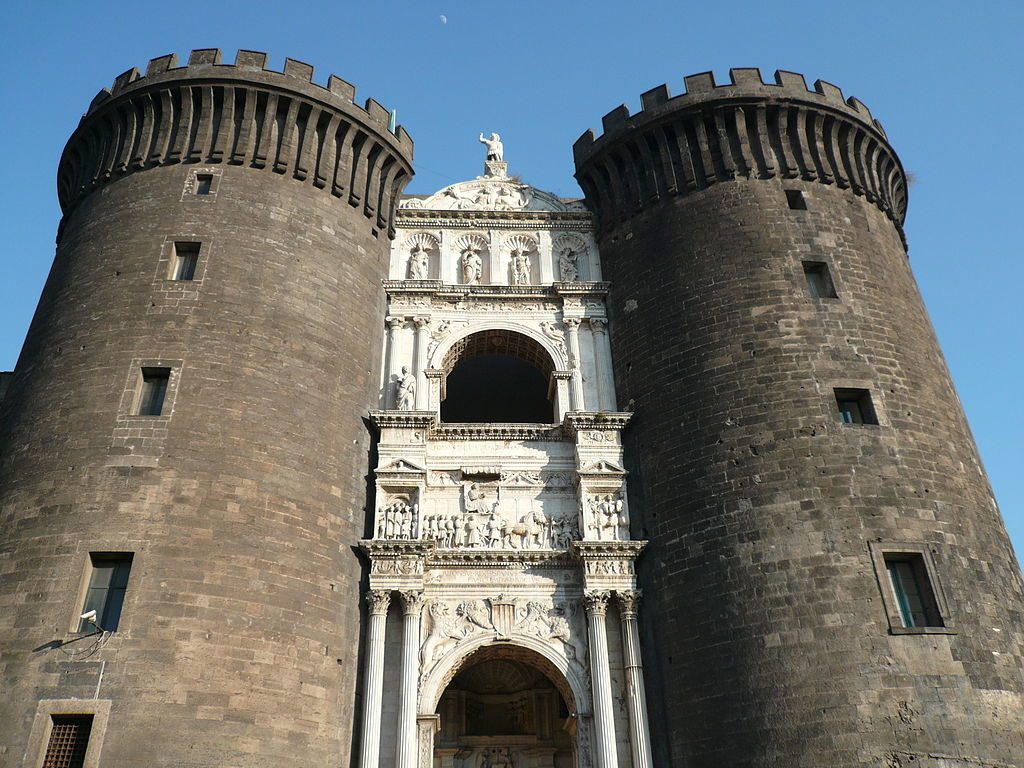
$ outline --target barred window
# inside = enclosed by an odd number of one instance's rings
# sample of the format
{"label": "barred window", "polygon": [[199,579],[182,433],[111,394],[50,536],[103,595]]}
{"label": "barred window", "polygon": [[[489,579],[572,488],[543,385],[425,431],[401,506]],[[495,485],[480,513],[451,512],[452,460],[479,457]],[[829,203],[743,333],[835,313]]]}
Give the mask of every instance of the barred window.
{"label": "barred window", "polygon": [[42,768],[80,768],[84,766],[94,715],[52,715],[51,730]]}

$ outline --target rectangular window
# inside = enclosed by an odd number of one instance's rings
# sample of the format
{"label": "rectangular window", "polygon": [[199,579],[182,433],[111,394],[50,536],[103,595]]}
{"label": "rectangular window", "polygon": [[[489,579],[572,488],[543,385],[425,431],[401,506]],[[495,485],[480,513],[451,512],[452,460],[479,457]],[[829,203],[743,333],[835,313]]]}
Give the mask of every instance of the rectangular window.
{"label": "rectangular window", "polygon": [[918,553],[886,553],[884,557],[885,566],[903,627],[909,628],[938,627],[944,626],[922,555]]}
{"label": "rectangular window", "polygon": [[872,403],[870,392],[865,389],[834,389],[839,414],[842,422],[846,424],[864,424],[875,425],[879,424],[878,418]]}
{"label": "rectangular window", "polygon": [[172,279],[178,281],[190,281],[194,280],[199,257],[201,243],[195,242],[175,242],[173,246]]}
{"label": "rectangular window", "polygon": [[142,368],[142,384],[136,416],[158,416],[162,414],[170,373],[170,368]]}
{"label": "rectangular window", "polygon": [[213,176],[212,174],[196,174],[196,181],[195,194],[201,196],[210,194],[212,190]]}
{"label": "rectangular window", "polygon": [[84,765],[93,722],[93,715],[51,715],[51,724],[50,735],[43,763],[43,768],[82,768]]}
{"label": "rectangular window", "polygon": [[80,615],[96,610],[96,618],[91,622],[81,618],[78,632],[91,632],[98,628],[110,632],[117,630],[127,588],[133,557],[133,553],[91,553],[88,584],[85,598]]}
{"label": "rectangular window", "polygon": [[798,190],[785,190],[788,205],[791,210],[807,210],[807,206],[805,198],[802,191]]}
{"label": "rectangular window", "polygon": [[828,265],[824,262],[816,261],[804,261],[802,264],[810,295],[816,299],[833,299],[838,298]]}

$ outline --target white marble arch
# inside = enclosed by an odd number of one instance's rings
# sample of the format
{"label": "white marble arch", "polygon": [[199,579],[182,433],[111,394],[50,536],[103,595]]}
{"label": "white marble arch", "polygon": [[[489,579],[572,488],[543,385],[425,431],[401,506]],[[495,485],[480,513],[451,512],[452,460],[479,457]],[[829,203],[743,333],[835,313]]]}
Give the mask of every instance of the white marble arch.
{"label": "white marble arch", "polygon": [[[489,318],[473,321],[459,329],[459,333],[438,343],[428,360],[427,369],[441,369],[446,356],[453,346],[461,340],[473,334],[495,330],[503,330],[520,334],[538,343],[550,357],[555,371],[566,371],[569,366],[567,354],[564,345],[560,348],[549,338],[532,326],[512,320],[498,320]],[[570,410],[569,393],[566,387],[555,387],[554,400],[556,419]],[[429,393],[427,408],[436,412],[440,411],[442,390],[432,387]],[[443,389],[443,381],[439,384]]]}
{"label": "white marble arch", "polygon": [[581,721],[591,715],[591,699],[588,687],[590,682],[584,679],[563,653],[556,650],[554,642],[546,642],[535,636],[515,632],[507,639],[498,640],[492,635],[470,636],[457,644],[436,661],[425,677],[421,679],[418,715],[433,715],[446,688],[466,663],[477,651],[491,646],[504,649],[524,649],[540,656],[556,669],[562,679],[552,681],[562,694],[571,693],[572,700],[565,702]]}
{"label": "white marble arch", "polygon": [[458,335],[453,335],[439,343],[434,349],[428,362],[428,368],[440,368],[449,350],[460,340],[477,333],[495,330],[505,330],[523,335],[538,343],[550,356],[555,370],[566,370],[568,366],[568,360],[565,352],[555,346],[553,342],[536,328],[520,322],[504,320],[486,319],[473,321],[459,329]]}

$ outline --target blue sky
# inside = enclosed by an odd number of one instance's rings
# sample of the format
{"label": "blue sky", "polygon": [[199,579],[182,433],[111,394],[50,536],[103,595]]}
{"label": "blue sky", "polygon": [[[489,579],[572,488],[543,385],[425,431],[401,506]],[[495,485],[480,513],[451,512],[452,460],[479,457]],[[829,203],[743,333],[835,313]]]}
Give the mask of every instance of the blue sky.
{"label": "blue sky", "polygon": [[267,51],[275,69],[289,56],[315,65],[319,83],[333,72],[357,85],[357,98],[371,96],[393,109],[416,141],[416,177],[407,191],[423,193],[480,172],[479,131],[500,131],[512,170],[534,185],[562,195],[580,195],[572,176],[571,144],[587,127],[599,128],[601,115],[623,102],[636,110],[641,92],[666,81],[678,93],[684,75],[711,69],[724,82],[730,67],[758,66],[768,74],[780,67],[832,82],[864,101],[882,123],[913,178],[907,227],[912,263],[1018,553],[1024,553],[1024,474],[1021,446],[1024,422],[1021,291],[1024,275],[1020,257],[1021,184],[1011,172],[1020,165],[1019,134],[1024,128],[1024,103],[1020,75],[1024,68],[1024,9],[1011,2],[688,2],[454,2],[450,0],[272,3],[177,0],[172,3],[65,2],[3,4],[0,70],[5,73],[0,145],[6,150],[0,209],[8,244],[0,252],[0,369],[12,370],[53,255],[53,239],[59,216],[53,179],[62,147],[94,93],[132,65],[144,70],[147,59],[174,51],[184,60],[190,48],[221,47],[231,62],[238,47]]}

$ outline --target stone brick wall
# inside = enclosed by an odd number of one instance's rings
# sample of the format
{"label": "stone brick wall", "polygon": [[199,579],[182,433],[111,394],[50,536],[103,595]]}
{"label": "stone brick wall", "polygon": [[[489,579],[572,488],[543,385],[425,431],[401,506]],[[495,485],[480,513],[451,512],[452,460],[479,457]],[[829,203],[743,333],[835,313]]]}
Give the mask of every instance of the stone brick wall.
{"label": "stone brick wall", "polygon": [[[641,563],[648,689],[656,763],[665,766],[1020,765],[1024,749],[1024,609],[1021,574],[893,221],[893,209],[803,171],[788,177],[755,166],[745,175],[715,179],[685,194],[660,188],[621,217],[605,218],[600,243],[604,276],[611,281],[610,327],[619,404],[636,410],[626,437],[634,536],[652,541]],[[924,543],[932,555],[955,633],[892,635],[868,545],[876,541]],[[843,425],[832,389],[845,386],[868,387],[879,411],[880,425]],[[801,261],[826,261],[836,281],[837,301],[810,298]],[[790,210],[784,190],[802,190],[809,210]],[[594,178],[597,159],[577,156],[579,173]],[[589,204],[609,210],[608,199],[591,186]],[[601,151],[626,153],[614,132]],[[609,187],[619,201],[628,196],[610,179]],[[637,129],[622,141],[641,143]],[[650,184],[655,174],[638,161]]]}
{"label": "stone brick wall", "polygon": [[[388,239],[375,214],[296,174],[239,164],[219,164],[215,199],[198,201],[187,192],[192,164],[156,164],[101,179],[66,212],[56,257],[3,408],[0,469],[0,674],[5,692],[0,708],[0,764],[20,765],[40,699],[111,700],[102,754],[103,766],[345,765],[351,748],[360,637],[359,585],[362,569],[353,546],[368,530],[367,476],[372,442],[363,417],[377,400]],[[104,640],[77,640],[69,630],[80,609],[80,585],[90,552],[135,552],[124,611],[117,633]],[[135,417],[130,410],[140,366],[157,363],[174,369],[164,417]],[[183,292],[168,283],[167,241],[202,241],[197,280]],[[408,172],[410,156],[395,153],[390,160]]]}

